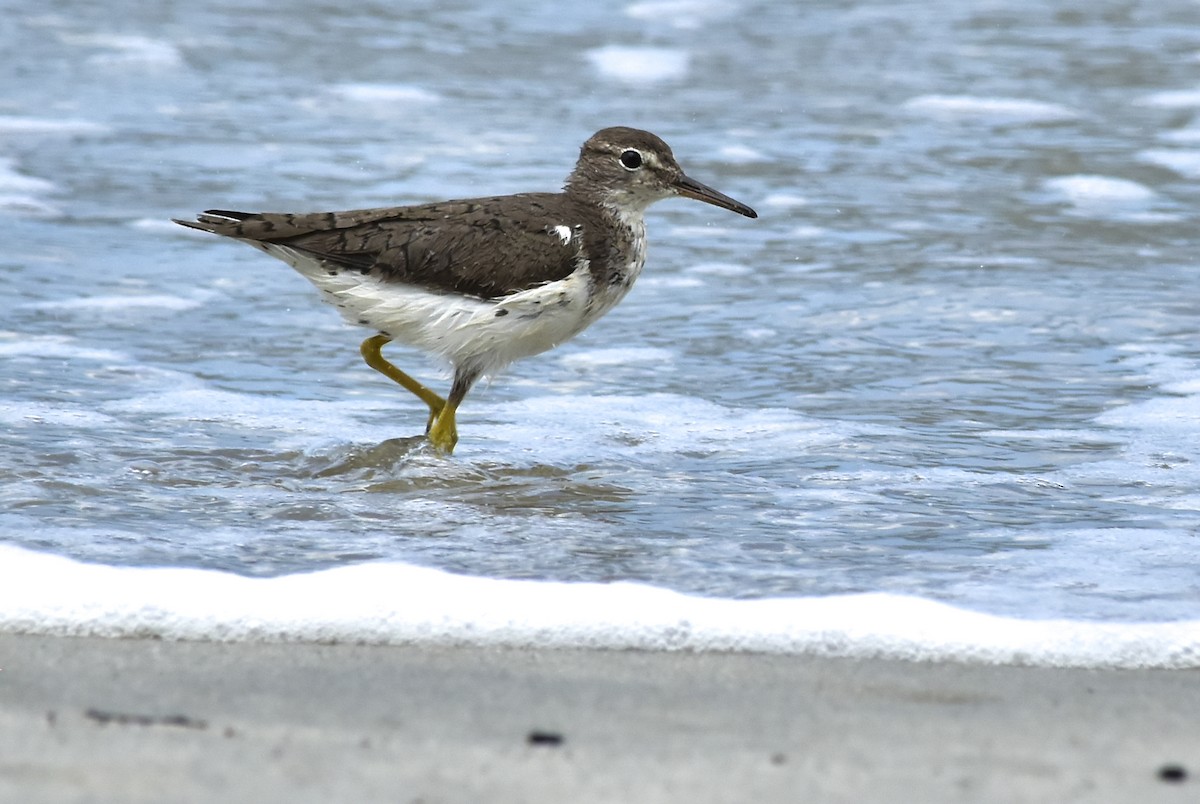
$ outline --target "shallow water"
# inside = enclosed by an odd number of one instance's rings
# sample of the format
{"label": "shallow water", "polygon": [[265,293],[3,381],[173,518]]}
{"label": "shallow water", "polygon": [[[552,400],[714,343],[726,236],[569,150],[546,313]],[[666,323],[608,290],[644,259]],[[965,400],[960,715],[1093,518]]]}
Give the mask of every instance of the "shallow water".
{"label": "shallow water", "polygon": [[[23,546],[107,564],[190,566],[266,576],[385,558],[500,578],[638,581],[723,598],[892,591],[1018,617],[1153,621],[1200,617],[1200,346],[1196,226],[1200,203],[1200,34],[1192,2],[1098,2],[1074,9],[1035,3],[722,4],[685,0],[604,6],[538,3],[327,6],[165,2],[152,8],[81,4],[8,14],[0,38],[14,68],[0,75],[0,207],[9,233],[0,263],[8,299],[0,319],[0,539]],[[627,301],[573,343],[517,365],[466,400],[454,459],[437,459],[420,446],[423,406],[360,364],[354,331],[284,264],[165,222],[210,206],[308,211],[558,187],[590,132],[612,123],[642,126],[663,135],[690,174],[758,208],[757,222],[681,200],[651,210],[648,268]],[[397,364],[433,381],[441,368],[394,347]]]}

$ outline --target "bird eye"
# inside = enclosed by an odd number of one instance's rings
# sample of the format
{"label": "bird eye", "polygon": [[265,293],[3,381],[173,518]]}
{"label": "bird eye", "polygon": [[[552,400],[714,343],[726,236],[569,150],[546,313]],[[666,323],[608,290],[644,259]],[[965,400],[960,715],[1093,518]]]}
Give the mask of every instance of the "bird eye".
{"label": "bird eye", "polygon": [[643,163],[642,155],[637,150],[629,149],[621,153],[619,160],[622,166],[629,170],[635,170],[641,167]]}

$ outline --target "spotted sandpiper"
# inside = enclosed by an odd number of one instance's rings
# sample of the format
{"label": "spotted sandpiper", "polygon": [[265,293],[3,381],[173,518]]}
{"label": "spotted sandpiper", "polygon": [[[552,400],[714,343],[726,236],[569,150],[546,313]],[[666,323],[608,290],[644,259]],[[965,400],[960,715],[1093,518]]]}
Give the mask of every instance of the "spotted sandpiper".
{"label": "spotted sandpiper", "polygon": [[[426,436],[436,450],[449,455],[457,443],[456,410],[477,379],[518,359],[546,351],[574,337],[622,300],[641,272],[646,254],[645,209],[656,201],[675,196],[690,197],[755,219],[755,210],[685,175],[665,142],[650,132],[624,127],[603,128],[585,142],[561,193],[528,193],[396,207],[309,214],[265,213],[207,210],[194,221],[175,220],[178,224],[242,241],[290,264],[318,288],[325,300],[337,306],[349,322],[378,331],[360,345],[365,363],[419,397],[429,408]],[[455,369],[449,397],[443,398],[383,358],[381,348],[394,339],[448,360]]]}

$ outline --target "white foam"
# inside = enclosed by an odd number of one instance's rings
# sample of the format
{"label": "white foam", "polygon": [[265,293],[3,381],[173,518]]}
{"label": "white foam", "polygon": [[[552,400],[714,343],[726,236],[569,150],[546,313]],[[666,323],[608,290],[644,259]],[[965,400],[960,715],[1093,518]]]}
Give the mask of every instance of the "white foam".
{"label": "white foam", "polygon": [[1073,175],[1049,179],[1043,184],[1046,188],[1077,204],[1142,202],[1155,198],[1156,194],[1146,186],[1130,180],[1097,175]]}
{"label": "white foam", "polygon": [[1168,143],[1185,146],[1193,146],[1200,143],[1200,119],[1194,119],[1185,127],[1160,132],[1157,136],[1161,140]]}
{"label": "white foam", "polygon": [[69,44],[103,49],[108,52],[98,53],[88,58],[89,63],[103,67],[126,67],[163,69],[177,67],[183,63],[182,55],[175,45],[166,41],[142,36],[98,33],[94,34],[61,34],[60,39]]}
{"label": "white foam", "polygon": [[50,181],[22,173],[16,167],[13,159],[0,157],[0,209],[14,214],[39,217],[55,217],[61,214],[61,210],[51,204],[40,199],[35,195],[53,192],[57,187]]}
{"label": "white foam", "polygon": [[722,405],[694,397],[667,393],[633,396],[592,394],[584,395],[533,397],[492,406],[491,414],[495,422],[477,436],[512,444],[535,445],[540,459],[555,465],[581,460],[627,459],[633,454],[692,454],[703,451],[737,454],[755,453],[764,442],[781,449],[803,450],[817,444],[833,442],[863,432],[862,425],[813,420],[783,408],[743,408]]}
{"label": "white foam", "polygon": [[690,266],[686,269],[687,273],[725,277],[744,276],[752,274],[754,270],[751,266],[741,263],[711,262],[702,262]]}
{"label": "white foam", "polygon": [[[141,231],[173,234],[196,230],[185,229],[167,218],[149,217],[151,218],[139,218],[128,221],[126,225],[130,227]],[[207,234],[202,232],[196,232],[199,234]]]}
{"label": "white foam", "polygon": [[672,361],[675,356],[670,350],[651,347],[615,347],[574,351],[564,355],[559,359],[565,364],[577,366],[591,366],[602,367],[643,362],[665,363]]}
{"label": "white foam", "polygon": [[759,203],[763,206],[784,209],[788,209],[802,207],[809,204],[808,199],[803,196],[790,193],[774,193],[769,195]]}
{"label": "white foam", "polygon": [[1194,383],[1177,385],[1163,390],[1188,395],[1161,397],[1110,409],[1096,417],[1098,423],[1106,426],[1131,427],[1154,431],[1167,436],[1169,440],[1180,437],[1195,437],[1200,434],[1200,391]]}
{"label": "white foam", "polygon": [[[1064,469],[1061,475],[1070,483],[1099,483],[1130,490],[1126,496],[1110,495],[1110,502],[1127,502],[1133,506],[1146,507],[1145,487],[1153,490],[1155,505],[1164,509],[1200,510],[1200,496],[1194,491],[1200,484],[1200,373],[1194,358],[1187,354],[1173,354],[1160,344],[1131,344],[1121,347],[1123,367],[1144,384],[1158,386],[1162,393],[1158,396],[1110,408],[1094,418],[1101,435],[1111,442],[1121,442],[1120,454],[1106,460],[1090,461]],[[1195,533],[1185,533],[1175,554],[1186,557],[1195,538]],[[1131,541],[1142,551],[1147,550],[1152,539],[1143,536]],[[1133,563],[1140,557],[1126,549],[1123,554]],[[1188,566],[1184,557],[1173,562],[1182,567]]]}
{"label": "white foam", "polygon": [[696,29],[708,22],[726,18],[733,15],[739,11],[739,4],[725,0],[648,0],[628,5],[625,10],[626,15],[632,18],[648,22],[666,24],[679,29],[689,30]]}
{"label": "white foam", "polygon": [[1200,620],[1158,624],[1095,624],[1061,620],[1029,621],[985,615],[918,598],[889,594],[750,600],[699,598],[645,585],[495,580],[464,576],[398,563],[371,563],[267,579],[190,569],[136,569],[87,564],[0,544],[0,630],[11,633],[235,641],[286,641],[692,651],[727,651],[957,661],[1066,667],[1129,668],[1200,668]]}
{"label": "white foam", "polygon": [[108,127],[91,121],[72,119],[54,119],[5,115],[0,115],[0,134],[66,135],[70,136],[106,134],[110,131]]}
{"label": "white foam", "polygon": [[419,86],[407,84],[342,83],[329,86],[328,91],[339,98],[356,103],[365,103],[410,104],[414,103],[425,104],[437,102],[441,99],[437,94]]}
{"label": "white foam", "polygon": [[1190,90],[1173,90],[1156,92],[1139,99],[1135,102],[1139,105],[1173,109],[1200,107],[1200,89],[1192,89]]}
{"label": "white foam", "polygon": [[987,122],[1020,123],[1036,123],[1057,122],[1075,119],[1079,116],[1077,112],[1061,104],[1018,98],[931,94],[914,97],[903,104],[907,110],[944,118],[976,119]]}
{"label": "white foam", "polygon": [[1148,222],[1156,222],[1169,218],[1166,213],[1152,211],[1151,207],[1159,197],[1153,190],[1137,182],[1108,176],[1082,174],[1052,178],[1043,182],[1043,191],[1056,200],[1064,201],[1073,206],[1075,214],[1096,217]]}
{"label": "white foam", "polygon": [[166,421],[195,422],[214,422],[255,433],[256,437],[275,437],[280,447],[312,449],[328,443],[378,443],[404,432],[406,425],[416,435],[425,421],[418,412],[413,415],[410,424],[398,424],[395,419],[397,398],[395,394],[375,398],[351,397],[334,401],[288,398],[272,394],[243,393],[208,387],[191,375],[148,375],[146,385],[147,391],[131,398],[106,403],[100,407],[106,413],[123,419],[152,417]]}
{"label": "white foam", "polygon": [[48,310],[85,310],[109,312],[114,311],[124,312],[139,309],[145,309],[153,311],[176,312],[197,308],[202,305],[205,298],[215,294],[210,293],[198,293],[196,298],[189,298],[160,294],[101,295],[70,298],[52,301],[30,303],[22,306],[28,308]]}
{"label": "white foam", "polygon": [[56,206],[31,196],[15,194],[0,194],[0,210],[13,214],[27,217],[48,218],[58,217],[62,215],[62,210]]}
{"label": "white foam", "polygon": [[10,358],[15,357],[78,359],[102,362],[126,362],[129,358],[121,353],[109,350],[80,346],[76,340],[67,336],[53,335],[30,335],[23,333],[5,331],[0,333],[0,357]]}
{"label": "white foam", "polygon": [[735,144],[721,147],[718,151],[719,160],[732,164],[750,164],[770,161],[770,158],[760,151],[745,145]]}
{"label": "white foam", "polygon": [[1156,165],[1172,171],[1184,177],[1193,179],[1200,178],[1200,150],[1190,149],[1169,150],[1163,149],[1152,149],[1138,152],[1135,157],[1140,161]]}
{"label": "white foam", "polygon": [[[711,240],[734,233],[734,229],[730,227],[712,223],[707,223],[700,225],[683,225],[671,226],[667,234],[672,238],[684,241],[694,238],[698,239],[705,238]],[[643,276],[639,282],[646,282],[649,277]]]}
{"label": "white foam", "polygon": [[0,408],[0,423],[10,427],[42,427],[48,425],[65,428],[109,428],[116,421],[111,417],[80,406],[17,402],[8,402]]}
{"label": "white foam", "polygon": [[701,278],[678,275],[654,275],[640,279],[640,287],[645,288],[657,288],[680,289],[704,287],[706,283]]}
{"label": "white foam", "polygon": [[629,83],[652,83],[683,78],[687,74],[689,66],[689,54],[684,50],[650,47],[630,47],[613,45],[590,50],[585,54],[595,68],[605,77]]}
{"label": "white foam", "polygon": [[52,192],[56,186],[50,181],[21,173],[14,166],[14,160],[10,158],[0,158],[0,192],[13,193],[45,193]]}
{"label": "white foam", "polygon": [[794,239],[817,239],[822,238],[829,234],[828,228],[805,224],[789,229],[788,236]]}
{"label": "white foam", "polygon": [[206,387],[197,381],[190,387],[174,388],[158,393],[151,393],[109,403],[104,408],[116,413],[154,414],[170,418],[188,420],[223,421],[253,429],[270,428],[292,432],[321,432],[324,428],[320,423],[323,418],[327,421],[335,403],[241,393]]}

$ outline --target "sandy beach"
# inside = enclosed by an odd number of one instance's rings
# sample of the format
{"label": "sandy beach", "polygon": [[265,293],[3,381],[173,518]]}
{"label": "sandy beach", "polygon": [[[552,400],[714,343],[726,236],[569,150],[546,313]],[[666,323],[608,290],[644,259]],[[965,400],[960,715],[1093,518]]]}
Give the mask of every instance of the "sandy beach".
{"label": "sandy beach", "polygon": [[1200,673],[1193,671],[1098,671],[731,654],[183,642],[0,635],[0,800],[17,802],[322,801],[452,802],[1101,801],[1194,801],[1200,793]]}

